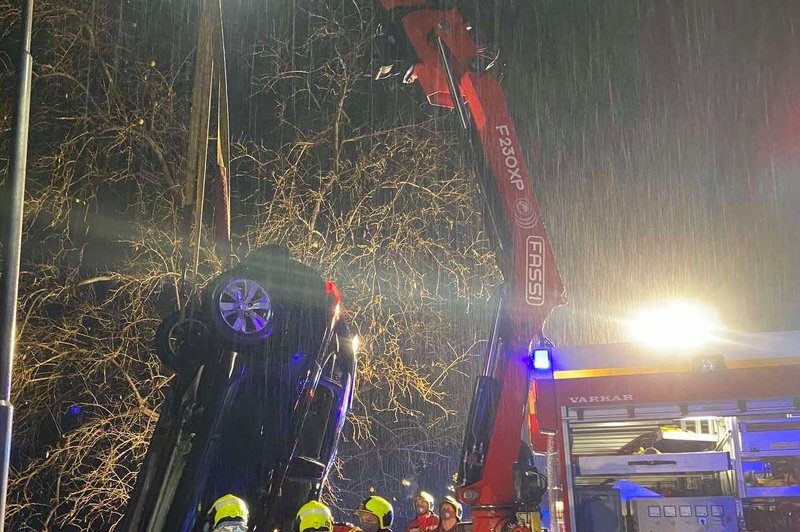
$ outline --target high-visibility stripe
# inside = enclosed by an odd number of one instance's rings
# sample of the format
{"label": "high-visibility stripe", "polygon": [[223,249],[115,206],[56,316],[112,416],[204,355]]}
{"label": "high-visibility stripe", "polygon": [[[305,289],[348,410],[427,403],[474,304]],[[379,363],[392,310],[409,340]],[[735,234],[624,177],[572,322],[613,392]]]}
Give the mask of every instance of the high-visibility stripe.
{"label": "high-visibility stripe", "polygon": [[217,500],[212,508],[214,515],[214,522],[215,526],[225,519],[239,518],[246,522],[248,518],[248,511],[244,501],[233,495],[226,495]]}
{"label": "high-visibility stripe", "polygon": [[332,517],[332,514],[330,512],[326,512],[325,509],[318,507],[312,507],[298,513],[298,517],[302,520],[306,517],[313,515],[317,515],[328,518]]}
{"label": "high-visibility stripe", "polygon": [[[554,371],[554,379],[558,380],[599,377],[635,375],[640,374],[674,373],[679,372],[692,372],[693,368],[691,362],[682,364],[609,368],[601,368]],[[781,357],[758,359],[734,360],[725,360],[726,369],[750,369],[760,367],[775,367],[800,365],[800,356],[796,357]]]}

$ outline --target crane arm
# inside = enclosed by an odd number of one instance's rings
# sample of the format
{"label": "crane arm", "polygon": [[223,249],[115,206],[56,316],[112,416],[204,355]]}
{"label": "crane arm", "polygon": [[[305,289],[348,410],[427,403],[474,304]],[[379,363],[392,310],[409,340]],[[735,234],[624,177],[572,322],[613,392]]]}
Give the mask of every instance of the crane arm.
{"label": "crane arm", "polygon": [[[467,133],[467,144],[474,159],[494,229],[497,260],[504,278],[503,294],[491,335],[485,371],[478,379],[470,410],[460,472],[459,499],[471,506],[474,532],[492,532],[515,523],[515,513],[520,508],[519,485],[515,486],[515,469],[520,461],[520,438],[524,424],[526,403],[535,397],[536,390],[531,388],[531,350],[540,340],[544,322],[553,308],[564,303],[564,288],[541,215],[533,183],[503,91],[498,81],[486,68],[492,59],[478,43],[459,10],[454,7],[442,8],[427,0],[381,0],[394,46],[407,49],[404,83],[418,83],[430,104],[456,110]],[[530,415],[533,440],[538,430],[536,415]],[[391,68],[383,67],[379,76],[386,76]]]}

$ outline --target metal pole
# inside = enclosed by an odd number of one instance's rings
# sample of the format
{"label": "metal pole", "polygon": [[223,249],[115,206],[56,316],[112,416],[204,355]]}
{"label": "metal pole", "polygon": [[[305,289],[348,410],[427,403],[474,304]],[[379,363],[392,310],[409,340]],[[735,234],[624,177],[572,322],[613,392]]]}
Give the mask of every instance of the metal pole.
{"label": "metal pole", "polygon": [[18,293],[26,170],[32,65],[31,42],[33,11],[33,0],[27,0],[23,14],[23,27],[14,130],[14,139],[11,157],[10,173],[8,177],[9,197],[8,215],[3,225],[6,230],[4,235],[3,258],[4,269],[0,281],[0,390],[3,394],[0,398],[0,493],[0,532],[4,530],[6,501],[11,444],[13,408],[11,401],[11,383],[16,334],[16,316]]}
{"label": "metal pole", "polygon": [[469,130],[469,121],[461,94],[451,66],[448,57],[445,45],[441,37],[437,34],[436,41],[438,47],[440,60],[447,80],[454,106],[458,113],[461,123],[464,130]]}
{"label": "metal pole", "polygon": [[498,354],[497,353],[500,340],[500,332],[499,328],[504,309],[504,298],[502,292],[501,293],[498,302],[494,321],[490,333],[484,371],[482,375],[488,377],[492,377],[497,363]]}

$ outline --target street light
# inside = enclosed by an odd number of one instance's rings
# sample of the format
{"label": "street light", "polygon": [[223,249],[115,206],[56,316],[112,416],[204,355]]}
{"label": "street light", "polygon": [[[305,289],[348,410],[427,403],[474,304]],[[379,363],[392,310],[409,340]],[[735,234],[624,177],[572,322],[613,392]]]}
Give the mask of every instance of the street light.
{"label": "street light", "polygon": [[668,349],[691,350],[715,340],[724,327],[715,312],[708,307],[697,303],[686,301],[674,301],[657,305],[644,309],[631,319],[624,321],[629,333],[634,341],[641,342],[658,349]]}

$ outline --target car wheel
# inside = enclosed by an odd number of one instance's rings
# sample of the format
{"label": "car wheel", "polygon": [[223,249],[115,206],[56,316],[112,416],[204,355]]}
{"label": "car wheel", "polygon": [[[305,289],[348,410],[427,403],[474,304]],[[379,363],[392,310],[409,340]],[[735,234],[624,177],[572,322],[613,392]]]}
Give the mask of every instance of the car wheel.
{"label": "car wheel", "polygon": [[174,371],[178,372],[186,359],[202,350],[208,335],[208,328],[202,321],[184,317],[180,311],[175,311],[164,318],[156,330],[155,339],[155,352],[161,362]]}
{"label": "car wheel", "polygon": [[272,328],[272,315],[273,311],[272,302],[263,282],[233,274],[225,274],[218,279],[215,287],[211,292],[210,306],[216,330],[226,338],[237,343],[252,343],[260,341],[270,335]]}

